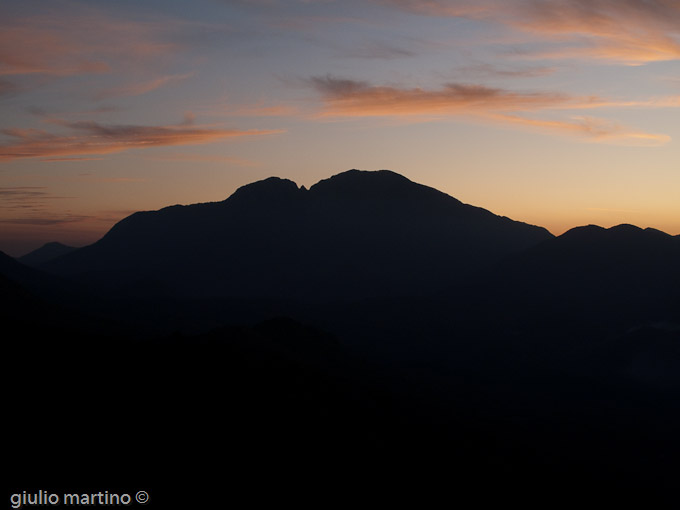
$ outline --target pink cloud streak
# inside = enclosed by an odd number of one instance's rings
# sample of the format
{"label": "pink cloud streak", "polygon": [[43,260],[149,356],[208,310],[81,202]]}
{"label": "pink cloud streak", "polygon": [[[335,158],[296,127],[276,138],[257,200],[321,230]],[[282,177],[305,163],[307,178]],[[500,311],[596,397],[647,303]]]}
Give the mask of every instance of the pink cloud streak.
{"label": "pink cloud streak", "polygon": [[640,132],[607,120],[590,117],[572,117],[567,120],[551,120],[528,118],[523,114],[549,110],[559,111],[604,108],[609,107],[645,107],[650,108],[674,106],[680,106],[679,98],[669,98],[647,101],[612,101],[595,96],[587,97],[577,97],[564,94],[541,92],[524,93],[486,87],[481,85],[448,84],[439,89],[403,88],[388,86],[374,86],[365,82],[329,77],[312,78],[311,83],[322,95],[324,106],[319,117],[388,117],[409,118],[467,116],[490,122],[540,129],[547,132],[577,136],[590,141],[652,146],[661,145],[671,140],[668,135]]}
{"label": "pink cloud streak", "polygon": [[636,65],[650,62],[675,60],[680,59],[680,3],[674,0],[558,0],[546,1],[526,0],[376,0],[381,3],[412,13],[440,17],[461,17],[499,23],[541,38],[565,43],[566,47],[556,51],[535,54],[540,57],[561,58],[591,58]]}
{"label": "pink cloud streak", "polygon": [[121,152],[133,149],[140,149],[163,146],[171,146],[205,144],[225,139],[248,136],[259,136],[283,132],[279,130],[245,130],[196,127],[185,122],[178,125],[162,126],[106,125],[93,122],[52,121],[67,128],[72,134],[67,135],[55,134],[43,130],[31,129],[5,129],[0,131],[14,141],[0,146],[0,162],[29,158],[59,158],[83,155],[101,155]]}

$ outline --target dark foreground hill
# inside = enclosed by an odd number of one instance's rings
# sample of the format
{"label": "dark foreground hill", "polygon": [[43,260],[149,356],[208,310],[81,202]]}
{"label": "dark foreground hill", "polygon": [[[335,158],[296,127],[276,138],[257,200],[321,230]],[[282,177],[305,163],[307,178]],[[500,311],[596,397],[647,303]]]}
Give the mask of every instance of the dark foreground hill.
{"label": "dark foreground hill", "polygon": [[389,171],[369,172],[352,170],[319,182],[307,190],[286,179],[271,178],[244,186],[223,202],[170,207],[157,211],[136,213],[118,223],[97,243],[55,259],[41,267],[52,272],[131,294],[198,296],[326,298],[357,298],[379,296],[410,296],[426,294],[467,279],[505,257],[553,237],[546,229],[514,221],[463,203],[447,195]]}
{"label": "dark foreground hill", "polygon": [[[670,374],[677,369],[677,347],[680,336],[638,334],[597,353],[599,377],[581,377],[507,355],[510,337],[481,335],[482,350],[498,349],[479,359],[459,347],[470,333],[462,329],[441,346],[440,355],[453,349],[474,365],[464,369],[433,356],[422,363],[416,376],[406,365],[373,363],[358,357],[333,335],[288,319],[276,319],[249,326],[233,326],[194,336],[177,335],[137,342],[105,332],[90,334],[27,324],[22,333],[3,338],[3,356],[11,362],[5,373],[9,384],[6,405],[12,412],[6,432],[12,465],[8,485],[23,489],[29,482],[46,487],[119,487],[149,490],[156,506],[210,508],[220,500],[293,501],[303,506],[352,500],[434,502],[444,497],[497,503],[517,498],[533,509],[550,502],[576,501],[595,497],[617,502],[630,498],[629,490],[650,498],[674,496],[680,445],[675,438],[680,421],[677,400],[678,379],[655,381],[617,376],[630,353],[674,346],[676,360],[666,360]],[[657,373],[642,357],[643,365],[632,368]],[[425,337],[412,337],[412,350]]]}

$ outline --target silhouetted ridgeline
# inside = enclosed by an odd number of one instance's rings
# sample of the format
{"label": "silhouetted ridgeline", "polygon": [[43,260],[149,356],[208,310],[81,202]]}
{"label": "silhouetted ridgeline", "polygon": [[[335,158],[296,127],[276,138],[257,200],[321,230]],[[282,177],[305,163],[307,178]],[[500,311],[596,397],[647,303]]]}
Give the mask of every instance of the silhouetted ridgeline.
{"label": "silhouetted ridgeline", "polygon": [[50,242],[35,250],[18,258],[19,261],[29,266],[36,267],[49,261],[57,257],[76,250],[76,248],[56,242]]}
{"label": "silhouetted ridgeline", "polygon": [[534,308],[544,314],[559,313],[569,310],[578,315],[591,315],[595,321],[606,322],[618,317],[632,327],[648,321],[680,320],[680,237],[672,236],[654,229],[643,229],[630,225],[621,225],[607,229],[592,225],[572,229],[562,235],[506,259],[489,274],[483,291],[506,299],[517,306]]}
{"label": "silhouetted ridgeline", "polygon": [[64,471],[64,458],[81,462],[71,478],[101,488],[116,476],[122,486],[149,487],[159,507],[180,499],[197,508],[196,497],[210,509],[223,495],[270,496],[282,501],[372,498],[373,502],[402,501],[408,492],[420,498],[438,495],[540,503],[542,508],[572,495],[581,503],[596,493],[610,503],[630,499],[630,490],[641,490],[646,498],[675,496],[680,448],[680,237],[627,225],[607,229],[586,225],[554,238],[544,229],[500,217],[390,172],[348,171],[305,189],[276,177],[242,187],[224,202],[173,207],[131,215],[91,246],[52,257],[35,270],[0,253],[0,293],[3,327],[2,353],[7,360],[13,473],[34,478],[39,467]]}
{"label": "silhouetted ridgeline", "polygon": [[517,222],[462,203],[449,196],[388,171],[368,172],[352,170],[322,181],[306,190],[285,179],[271,178],[242,187],[224,202],[169,207],[159,211],[136,213],[118,223],[97,243],[50,261],[41,267],[54,273],[135,293],[141,281],[159,295],[321,298],[348,298],[422,295],[468,279],[478,271],[511,254],[553,237],[545,229]]}

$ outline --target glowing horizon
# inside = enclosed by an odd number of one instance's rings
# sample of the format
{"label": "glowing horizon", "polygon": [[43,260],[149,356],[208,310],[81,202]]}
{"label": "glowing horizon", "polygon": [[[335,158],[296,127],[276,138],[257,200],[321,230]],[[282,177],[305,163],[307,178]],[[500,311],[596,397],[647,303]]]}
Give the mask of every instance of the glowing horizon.
{"label": "glowing horizon", "polygon": [[327,0],[209,1],[185,2],[44,2],[11,0],[0,24],[0,98],[3,110],[0,135],[0,250],[17,257],[52,240],[81,247],[102,237],[114,223],[133,212],[172,205],[224,200],[241,185],[272,176],[284,177],[306,186],[351,168],[370,170],[388,169],[494,213],[547,228],[555,235],[584,224],[610,227],[624,222],[680,235],[678,152],[680,99],[680,4],[666,1],[562,0],[535,2],[524,0],[339,1]]}

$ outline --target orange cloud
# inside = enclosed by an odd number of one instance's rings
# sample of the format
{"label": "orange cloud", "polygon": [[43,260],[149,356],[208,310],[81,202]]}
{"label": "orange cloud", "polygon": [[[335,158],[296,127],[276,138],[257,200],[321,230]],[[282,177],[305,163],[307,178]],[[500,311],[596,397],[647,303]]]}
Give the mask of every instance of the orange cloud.
{"label": "orange cloud", "polygon": [[197,127],[184,123],[178,125],[160,126],[105,125],[93,122],[53,121],[73,132],[69,135],[59,135],[36,129],[5,129],[1,132],[15,141],[0,146],[0,161],[8,161],[27,158],[54,158],[84,155],[98,155],[122,152],[127,150],[153,147],[204,144],[227,138],[272,134],[283,132],[278,130],[244,130]]}
{"label": "orange cloud", "polygon": [[572,135],[594,142],[601,142],[619,144],[631,146],[659,146],[668,143],[671,139],[668,135],[640,132],[604,119],[583,116],[579,117],[573,117],[567,121],[560,121],[535,119],[512,115],[489,115],[489,119],[496,120],[501,122],[541,129],[556,133]]}
{"label": "orange cloud", "polygon": [[566,36],[582,36],[590,39],[583,48],[565,49],[565,56],[588,56],[634,64],[654,61],[673,60],[680,58],[680,44],[674,39],[680,32],[680,4],[674,1],[616,0],[597,0],[586,2],[575,0],[561,0],[554,2],[537,3],[530,9],[525,9],[526,18],[513,20],[515,24],[523,29],[551,35]]}
{"label": "orange cloud", "polygon": [[501,5],[500,2],[487,1],[435,0],[377,0],[378,3],[387,4],[408,11],[418,14],[434,16],[470,17],[475,18],[488,16],[489,12]]}
{"label": "orange cloud", "polygon": [[539,52],[537,56],[557,58],[586,57],[620,62],[628,64],[642,64],[647,62],[676,60],[680,58],[680,42],[676,39],[680,33],[680,3],[674,0],[554,0],[550,1],[498,0],[377,0],[383,3],[414,13],[433,16],[463,17],[500,23],[520,30],[524,32],[565,43],[565,47],[553,52]]}
{"label": "orange cloud", "polygon": [[386,86],[373,86],[365,82],[328,77],[312,77],[311,82],[324,97],[327,104],[322,116],[356,116],[435,115],[439,116],[487,111],[526,111],[573,104],[575,100],[565,94],[545,93],[519,93],[477,85],[451,83],[438,90],[427,90],[419,88],[406,89]]}
{"label": "orange cloud", "polygon": [[513,78],[525,78],[545,76],[552,74],[556,71],[555,67],[542,66],[530,67],[522,67],[514,68],[490,65],[491,64],[475,64],[458,69],[467,76],[474,76],[487,78],[490,77]]}
{"label": "orange cloud", "polygon": [[92,161],[96,161],[103,160],[103,158],[79,157],[57,157],[53,158],[42,159],[39,161],[46,162],[75,162]]}
{"label": "orange cloud", "polygon": [[438,90],[410,89],[382,86],[373,86],[365,82],[328,77],[317,77],[310,81],[322,94],[326,105],[320,116],[366,117],[370,116],[425,117],[467,116],[493,122],[537,128],[548,132],[574,135],[591,141],[651,146],[667,143],[671,139],[667,135],[646,133],[633,130],[606,120],[589,117],[572,117],[568,120],[548,120],[524,117],[521,113],[549,110],[555,111],[589,109],[608,107],[643,107],[679,106],[680,101],[676,98],[637,102],[617,102],[595,97],[575,97],[563,94],[539,92],[531,93],[522,93],[476,85],[449,84]]}
{"label": "orange cloud", "polygon": [[15,75],[38,74],[60,76],[110,72],[115,65],[134,65],[162,55],[178,51],[179,45],[167,35],[178,28],[176,22],[145,23],[128,20],[116,20],[94,11],[83,14],[53,13],[49,16],[38,16],[30,18],[6,18],[0,22],[0,75]]}
{"label": "orange cloud", "polygon": [[420,88],[402,88],[387,86],[373,86],[366,82],[325,76],[311,78],[310,82],[322,95],[327,105],[321,116],[385,116],[424,115],[447,116],[453,114],[477,114],[487,112],[512,111],[534,111],[548,109],[588,109],[608,107],[633,107],[637,106],[654,107],[668,106],[680,103],[677,97],[665,98],[648,101],[612,101],[596,96],[571,96],[567,94],[548,92],[517,92],[475,84],[450,83],[437,90],[428,90]]}
{"label": "orange cloud", "polygon": [[28,23],[20,23],[18,26],[0,26],[0,75],[42,74],[61,75],[108,72],[110,68],[108,64],[93,55],[89,48],[80,45],[73,34],[61,28],[46,26],[33,26]]}

